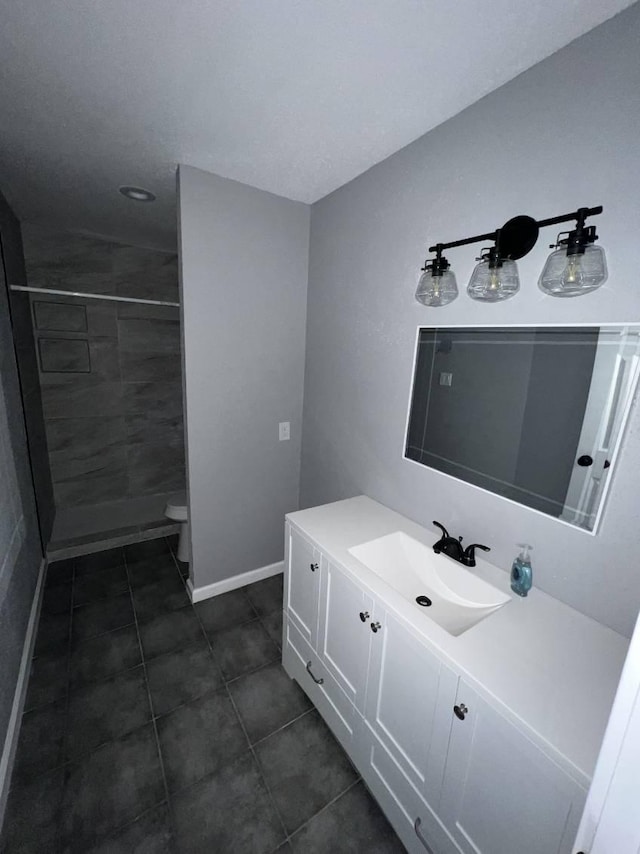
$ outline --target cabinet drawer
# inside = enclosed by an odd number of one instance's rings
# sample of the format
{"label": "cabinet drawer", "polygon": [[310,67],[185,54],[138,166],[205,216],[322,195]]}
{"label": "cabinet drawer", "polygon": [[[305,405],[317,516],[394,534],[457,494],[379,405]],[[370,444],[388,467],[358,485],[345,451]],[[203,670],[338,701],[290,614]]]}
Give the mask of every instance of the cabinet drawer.
{"label": "cabinet drawer", "polygon": [[[437,816],[420,795],[392,756],[372,731],[366,725],[358,735],[360,743],[358,752],[361,758],[361,771],[363,778],[380,805],[391,824],[410,854],[461,854],[460,850]],[[414,823],[419,819],[419,831],[424,841],[419,840]]]}
{"label": "cabinet drawer", "polygon": [[[301,634],[291,619],[287,619],[285,626],[285,645],[283,651],[283,667],[290,677],[295,679],[311,700],[342,745],[348,752],[352,752],[354,741],[354,730],[359,719],[352,704],[332,676],[323,665],[315,652]],[[322,679],[322,684],[315,681]]]}

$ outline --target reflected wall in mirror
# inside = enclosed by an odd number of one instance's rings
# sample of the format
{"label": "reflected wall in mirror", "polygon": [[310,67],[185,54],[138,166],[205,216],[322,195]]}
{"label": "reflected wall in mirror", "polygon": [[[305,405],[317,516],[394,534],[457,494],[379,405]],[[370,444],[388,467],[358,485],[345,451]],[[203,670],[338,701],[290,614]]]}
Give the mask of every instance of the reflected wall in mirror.
{"label": "reflected wall in mirror", "polygon": [[590,326],[449,327],[419,328],[404,457],[586,530],[596,530],[638,378],[640,359],[640,324]]}

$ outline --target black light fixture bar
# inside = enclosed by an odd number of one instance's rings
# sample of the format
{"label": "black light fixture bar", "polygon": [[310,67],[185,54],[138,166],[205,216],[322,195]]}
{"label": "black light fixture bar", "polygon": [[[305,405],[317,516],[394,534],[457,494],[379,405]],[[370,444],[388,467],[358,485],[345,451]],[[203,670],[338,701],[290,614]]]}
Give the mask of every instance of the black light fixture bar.
{"label": "black light fixture bar", "polygon": [[521,216],[513,218],[500,229],[487,233],[449,242],[436,244],[429,247],[428,252],[441,252],[447,249],[487,241],[495,241],[498,236],[498,232],[506,230],[511,231],[510,226],[527,233],[525,243],[533,242],[531,246],[518,257],[522,257],[535,245],[538,229],[578,219],[583,221],[589,216],[597,215],[603,212],[602,205],[589,208],[581,208],[571,213],[566,214],[541,220],[536,220],[527,216]]}

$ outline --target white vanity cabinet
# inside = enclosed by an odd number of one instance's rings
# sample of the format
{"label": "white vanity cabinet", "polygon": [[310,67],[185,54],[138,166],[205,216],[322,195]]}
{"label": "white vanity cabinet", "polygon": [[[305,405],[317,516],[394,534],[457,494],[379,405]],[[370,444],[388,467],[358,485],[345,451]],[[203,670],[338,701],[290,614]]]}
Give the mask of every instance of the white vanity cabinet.
{"label": "white vanity cabinet", "polygon": [[570,854],[586,793],[538,744],[525,723],[517,727],[500,712],[500,703],[490,704],[459,671],[398,612],[322,551],[322,543],[308,540],[287,522],[287,562],[285,570],[285,620],[283,656],[285,671],[301,685],[349,754],[410,854],[417,854]]}
{"label": "white vanity cabinet", "polygon": [[288,617],[294,624],[305,640],[315,648],[317,639],[318,608],[320,584],[320,551],[306,539],[287,524],[286,528],[285,559],[287,567],[285,598],[285,610]]}
{"label": "white vanity cabinet", "polygon": [[[431,852],[435,854],[459,854],[459,850],[437,816],[435,810],[440,798],[451,723],[451,710],[455,700],[458,677],[390,611],[376,600],[372,622],[373,632],[369,662],[364,720],[358,732],[355,762],[409,852]],[[416,820],[423,841],[419,840],[415,828]]]}
{"label": "white vanity cabinet", "polygon": [[[330,586],[327,582],[328,563],[319,550],[297,531],[287,524],[285,542],[285,570],[283,644],[283,665],[288,674],[295,679],[307,694],[347,751],[353,752],[357,688],[360,683],[357,668],[366,673],[366,658],[369,649],[362,649],[363,661],[359,662],[355,653],[359,648],[349,628],[356,620],[362,630],[361,635],[365,639],[364,625],[358,617],[358,609],[361,605],[361,595],[354,603],[353,619],[345,620],[345,604],[340,600],[338,584],[334,585],[331,600],[334,606],[327,620],[327,608],[321,609],[320,602],[321,588],[325,597]],[[329,651],[325,661],[318,651],[324,647]],[[319,641],[319,617],[322,611],[323,616]],[[353,690],[350,696],[346,691],[350,685]],[[357,588],[356,595],[362,592]]]}
{"label": "white vanity cabinet", "polygon": [[438,813],[464,854],[570,854],[587,793],[520,730],[504,718],[497,710],[478,695],[464,680],[460,678],[455,707],[461,717],[453,716],[442,791]]}
{"label": "white vanity cabinet", "polygon": [[373,600],[342,571],[336,567],[328,560],[324,559],[322,565],[318,636],[318,650],[322,663],[360,713],[364,711],[366,680],[370,646],[372,635],[370,625],[372,620]]}
{"label": "white vanity cabinet", "polygon": [[436,805],[441,790],[450,724],[450,712],[456,696],[457,676],[450,670],[390,612],[381,605],[375,605],[370,661],[368,672],[365,717],[367,727],[394,760],[409,783],[432,805]]}

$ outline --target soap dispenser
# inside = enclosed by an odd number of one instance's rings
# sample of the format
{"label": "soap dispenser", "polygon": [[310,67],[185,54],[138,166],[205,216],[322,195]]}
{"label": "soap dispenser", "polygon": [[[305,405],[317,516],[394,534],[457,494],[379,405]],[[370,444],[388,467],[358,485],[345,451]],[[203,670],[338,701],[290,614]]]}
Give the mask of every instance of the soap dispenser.
{"label": "soap dispenser", "polygon": [[526,597],[532,585],[532,570],[531,561],[529,553],[532,548],[529,544],[517,544],[522,548],[520,552],[513,562],[511,572],[511,588],[513,592],[522,597]]}

